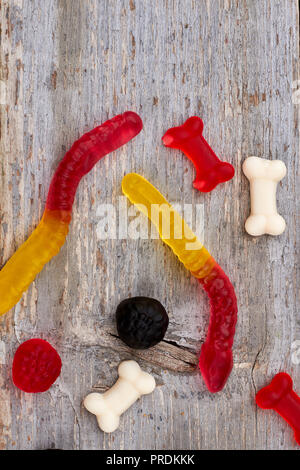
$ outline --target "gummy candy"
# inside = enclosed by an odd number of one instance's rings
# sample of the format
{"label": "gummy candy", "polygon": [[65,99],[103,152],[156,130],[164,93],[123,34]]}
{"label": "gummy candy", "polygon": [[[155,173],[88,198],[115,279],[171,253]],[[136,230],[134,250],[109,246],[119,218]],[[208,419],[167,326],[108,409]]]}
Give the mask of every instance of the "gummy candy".
{"label": "gummy candy", "polygon": [[278,373],[273,379],[270,384],[259,391],[256,396],[256,402],[259,407],[263,409],[272,409],[282,416],[287,423],[291,426],[294,431],[295,440],[300,446],[300,398],[293,390],[293,379],[286,373]]}
{"label": "gummy candy", "polygon": [[118,373],[119,377],[117,381],[109,390],[102,394],[96,393],[92,393],[85,397],[83,404],[88,411],[97,416],[98,426],[105,432],[110,433],[115,431],[119,426],[120,416],[130,407],[143,395],[149,394],[153,392],[156,386],[155,379],[149,374],[141,370],[139,364],[132,360],[121,362],[118,368]]}
{"label": "gummy candy", "polygon": [[40,223],[31,235],[7,262],[0,272],[0,315],[4,314],[15,305],[47,262],[60,251],[68,233],[71,216],[72,207],[77,187],[82,177],[90,171],[99,159],[125,144],[137,135],[143,127],[140,117],[135,112],[127,112],[111,119],[82,136],[78,141],[76,141],[60,163],[51,182],[45,210]]}
{"label": "gummy candy", "polygon": [[56,351],[47,341],[40,339],[31,339],[19,345],[14,357],[12,369],[12,375],[14,384],[20,389],[28,393],[36,393],[48,390],[60,374],[62,363],[60,357]]}
{"label": "gummy candy", "polygon": [[190,118],[181,126],[169,129],[162,138],[164,145],[171,148],[179,149],[191,160],[195,167],[196,171],[196,178],[192,185],[201,192],[210,192],[219,184],[227,181],[233,178],[235,172],[233,166],[226,162],[221,162],[202,135],[203,127],[203,121],[198,117],[195,116]]}
{"label": "gummy candy", "polygon": [[[237,318],[237,301],[233,286],[221,268],[176,211],[172,207],[155,187],[140,175],[134,173],[124,176],[122,183],[122,188],[124,193],[156,226],[163,241],[170,246],[175,254],[184,265],[198,280],[208,294],[210,301],[210,320],[208,332],[205,342],[202,347],[199,362],[199,366],[205,382],[209,390],[214,393],[223,389],[233,367],[232,348]],[[169,212],[171,223],[169,236],[165,237],[163,231],[163,224]],[[179,239],[178,233],[182,234]]]}
{"label": "gummy candy", "polygon": [[130,347],[136,349],[146,349],[155,345],[161,341],[165,335],[169,323],[169,319],[165,309],[159,301],[155,299],[144,297],[135,297],[133,298],[125,299],[118,305],[116,313],[117,328],[120,339],[126,343]]}
{"label": "gummy candy", "polygon": [[243,171],[250,183],[251,205],[251,213],[245,224],[245,228],[248,233],[253,236],[260,236],[265,234],[269,234],[274,236],[282,234],[286,226],[285,220],[278,214],[276,204],[276,191],[278,182],[286,175],[286,167],[283,161],[279,160],[270,160],[258,157],[252,156],[246,159],[243,164]]}

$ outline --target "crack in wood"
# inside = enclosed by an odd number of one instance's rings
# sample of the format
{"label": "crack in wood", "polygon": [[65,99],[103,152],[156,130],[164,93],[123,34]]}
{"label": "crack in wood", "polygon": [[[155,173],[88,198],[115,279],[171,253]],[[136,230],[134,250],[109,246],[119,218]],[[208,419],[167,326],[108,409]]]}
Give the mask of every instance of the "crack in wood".
{"label": "crack in wood", "polygon": [[175,372],[188,373],[195,372],[198,362],[198,356],[186,348],[177,344],[175,341],[169,341],[163,340],[158,345],[146,350],[139,350],[131,349],[122,342],[118,336],[110,332],[106,332],[110,337],[114,339],[108,347],[110,347],[116,351],[129,353],[135,357],[159,367]]}

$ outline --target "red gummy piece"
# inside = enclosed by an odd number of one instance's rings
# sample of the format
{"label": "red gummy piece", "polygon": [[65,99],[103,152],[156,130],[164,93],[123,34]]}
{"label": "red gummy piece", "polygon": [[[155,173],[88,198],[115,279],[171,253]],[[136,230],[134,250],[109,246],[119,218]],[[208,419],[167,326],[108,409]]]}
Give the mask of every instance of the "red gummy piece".
{"label": "red gummy piece", "polygon": [[294,432],[295,439],[298,445],[300,445],[300,397],[293,391],[293,379],[286,373],[278,373],[273,379],[270,384],[259,391],[256,396],[256,402],[259,407],[263,409],[272,409],[282,416],[285,421],[290,425]]}
{"label": "red gummy piece", "polygon": [[47,391],[60,375],[62,364],[61,359],[57,352],[47,341],[40,339],[31,339],[19,345],[14,357],[12,369],[12,376],[14,384],[20,389],[28,393],[35,393]]}
{"label": "red gummy piece", "polygon": [[198,280],[207,293],[210,301],[210,319],[208,331],[206,339],[202,346],[199,361],[199,367],[207,387],[211,393],[216,393],[222,390],[225,385],[233,367],[233,359],[232,350],[238,313],[237,301],[234,289],[229,279],[217,263],[207,277]]}
{"label": "red gummy piece", "polygon": [[210,192],[219,184],[227,181],[233,178],[235,171],[233,166],[226,162],[222,162],[216,155],[202,135],[203,129],[203,121],[198,117],[194,116],[189,118],[182,126],[170,128],[165,134],[162,139],[164,146],[181,150],[194,164],[196,171],[196,177],[192,185],[201,192]]}
{"label": "red gummy piece", "polygon": [[48,193],[46,206],[48,210],[71,211],[73,204],[76,191],[82,177],[88,173],[101,158],[117,149],[127,143],[142,131],[143,125],[141,118],[135,113],[128,111],[109,120],[85,134],[81,138],[75,142],[59,164],[52,179]]}

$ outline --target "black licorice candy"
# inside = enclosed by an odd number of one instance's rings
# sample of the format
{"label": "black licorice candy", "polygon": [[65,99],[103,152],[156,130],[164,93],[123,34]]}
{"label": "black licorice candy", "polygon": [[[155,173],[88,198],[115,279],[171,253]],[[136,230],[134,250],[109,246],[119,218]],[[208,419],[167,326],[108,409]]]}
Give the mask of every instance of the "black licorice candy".
{"label": "black licorice candy", "polygon": [[131,348],[136,349],[147,349],[159,343],[164,337],[169,323],[169,319],[166,311],[162,304],[156,299],[145,297],[133,297],[122,301],[118,306],[116,312],[117,329],[120,339]]}

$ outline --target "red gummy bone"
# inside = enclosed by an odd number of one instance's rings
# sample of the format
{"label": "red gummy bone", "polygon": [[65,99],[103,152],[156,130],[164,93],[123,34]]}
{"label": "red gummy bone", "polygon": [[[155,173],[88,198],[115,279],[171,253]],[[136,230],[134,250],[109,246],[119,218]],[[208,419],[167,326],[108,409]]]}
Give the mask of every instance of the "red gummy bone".
{"label": "red gummy bone", "polygon": [[56,351],[48,342],[41,339],[31,339],[19,345],[14,357],[12,369],[12,375],[14,384],[20,389],[28,393],[36,393],[48,390],[60,374],[62,363],[60,357]]}
{"label": "red gummy bone", "polygon": [[293,390],[293,382],[291,377],[286,373],[280,373],[275,376],[270,384],[258,392],[256,396],[256,402],[259,407],[263,409],[272,409],[282,416],[287,423],[291,426],[294,431],[296,441],[300,446],[300,398]]}
{"label": "red gummy bone", "polygon": [[220,161],[220,160],[202,136],[203,128],[203,121],[198,117],[191,117],[181,126],[169,129],[162,138],[164,145],[171,148],[180,149],[194,164],[196,171],[196,178],[192,185],[201,192],[210,192],[219,184],[227,181],[233,178],[235,171],[233,166],[229,163]]}

